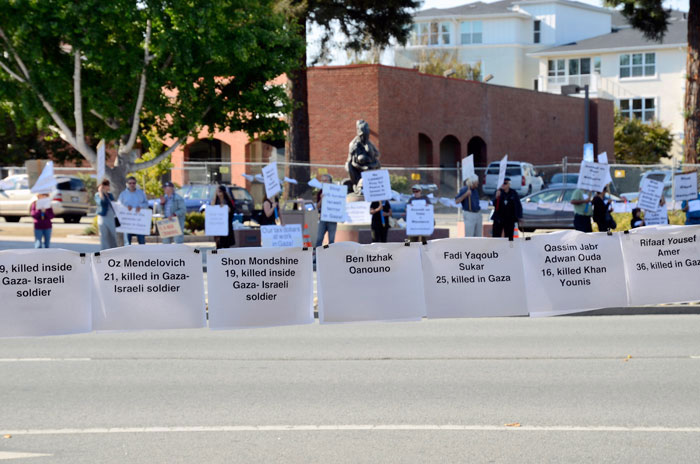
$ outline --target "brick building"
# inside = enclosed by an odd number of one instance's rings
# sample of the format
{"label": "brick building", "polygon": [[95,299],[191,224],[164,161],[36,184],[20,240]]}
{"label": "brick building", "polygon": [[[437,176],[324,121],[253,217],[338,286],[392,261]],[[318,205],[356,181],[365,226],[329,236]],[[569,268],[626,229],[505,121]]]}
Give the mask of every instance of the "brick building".
{"label": "brick building", "polygon": [[[422,74],[415,70],[377,65],[353,65],[310,68],[308,72],[308,82],[310,130],[310,158],[312,163],[341,164],[346,162],[349,142],[355,135],[355,121],[364,118],[371,127],[370,137],[381,153],[381,161],[384,166],[398,166],[455,167],[457,162],[469,154],[474,154],[476,166],[483,166],[508,154],[510,160],[527,161],[536,164],[559,163],[565,155],[572,161],[581,160],[585,134],[584,99],[489,84]],[[173,181],[180,183],[192,181],[184,171],[176,169],[185,161],[206,160],[232,163],[231,168],[224,170],[222,181],[242,184],[243,161],[267,161],[275,149],[259,142],[250,142],[244,134],[221,133],[208,140],[203,132],[200,139],[192,139],[174,154]],[[613,152],[613,101],[592,99],[590,109],[590,141],[594,144],[596,153],[606,151],[611,159]]]}

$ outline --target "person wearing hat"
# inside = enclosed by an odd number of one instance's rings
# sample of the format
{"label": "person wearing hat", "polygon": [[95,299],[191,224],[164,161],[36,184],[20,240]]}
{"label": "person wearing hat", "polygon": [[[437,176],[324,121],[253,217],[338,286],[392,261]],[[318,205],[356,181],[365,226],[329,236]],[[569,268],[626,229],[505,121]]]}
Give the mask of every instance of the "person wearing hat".
{"label": "person wearing hat", "polygon": [[[137,214],[140,210],[148,207],[148,201],[144,191],[137,187],[137,182],[135,176],[129,176],[126,181],[127,188],[120,193],[118,200],[119,203],[130,211],[134,209]],[[131,239],[136,236],[138,244],[145,245],[145,235],[125,233],[125,244],[131,244]]]}
{"label": "person wearing hat", "polygon": [[461,205],[463,212],[463,217],[465,232],[465,237],[482,237],[482,215],[480,211],[480,205],[478,189],[479,187],[479,179],[475,174],[471,174],[468,178],[464,180],[463,186],[455,198],[455,202]]}
{"label": "person wearing hat", "polygon": [[161,242],[165,244],[176,243],[184,243],[184,227],[186,212],[186,207],[184,199],[179,195],[174,192],[174,187],[173,183],[168,181],[163,184],[164,195],[160,199],[160,204],[162,208],[164,218],[172,219],[177,218],[179,222],[182,234],[174,237],[164,237]]}
{"label": "person wearing hat", "polygon": [[510,188],[510,178],[506,177],[503,184],[496,192],[493,202],[494,206],[493,221],[492,236],[496,238],[504,236],[510,239],[513,238],[515,224],[522,216],[522,207],[518,193],[514,190]]}
{"label": "person wearing hat", "polygon": [[[422,191],[422,187],[419,183],[412,186],[412,197],[408,200],[407,204],[411,204],[415,201],[425,201],[426,206],[431,204],[430,200],[427,196],[423,196]],[[418,236],[409,236],[410,241],[415,242],[421,242],[429,238],[424,236],[420,235]]]}

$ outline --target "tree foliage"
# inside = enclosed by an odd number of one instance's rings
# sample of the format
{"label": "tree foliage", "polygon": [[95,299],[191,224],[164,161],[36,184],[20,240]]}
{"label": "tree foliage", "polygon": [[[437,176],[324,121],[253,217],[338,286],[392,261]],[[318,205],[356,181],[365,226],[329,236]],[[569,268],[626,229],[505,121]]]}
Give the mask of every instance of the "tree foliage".
{"label": "tree foliage", "polygon": [[661,158],[669,158],[673,140],[670,128],[663,127],[657,120],[646,124],[637,118],[628,119],[616,111],[615,116],[614,140],[615,158],[622,163],[633,164],[657,164]]}
{"label": "tree foliage", "polygon": [[[168,155],[157,164],[142,170],[138,170],[128,175],[133,175],[137,180],[138,185],[143,189],[146,194],[152,197],[161,197],[164,193],[162,185],[163,177],[170,172],[174,165],[171,161],[171,155]],[[141,158],[136,160],[135,165],[138,169],[139,164],[156,158],[159,154],[163,152],[163,143],[159,140],[155,129],[146,132],[145,136],[149,144],[148,151],[141,156]]]}
{"label": "tree foliage", "polygon": [[[245,131],[251,134],[283,133],[286,126],[279,116],[290,108],[284,88],[269,82],[296,65],[304,47],[295,26],[275,6],[274,0],[108,0],[6,0],[0,3],[0,101],[12,101],[25,119],[43,117],[93,166],[97,159],[91,142],[104,138],[118,151],[117,163],[106,172],[119,188],[126,173],[134,170],[138,144],[146,144],[144,132],[153,127],[160,139],[172,138],[180,141],[205,126],[211,130]],[[138,168],[149,168],[168,155],[168,151],[142,164]]]}
{"label": "tree foliage", "polygon": [[439,50],[427,50],[423,49],[418,56],[419,71],[423,73],[443,76],[448,70],[453,73],[448,77],[471,80],[481,81],[481,62],[474,65],[466,63],[460,63],[457,51]]}
{"label": "tree foliage", "polygon": [[[698,160],[698,148],[700,144],[700,0],[690,0],[687,18],[687,45],[686,74],[684,112],[684,150],[686,163],[695,164]],[[606,5],[614,7],[622,6],[621,12],[633,27],[641,31],[647,38],[662,41],[668,26],[670,11],[663,8],[663,0],[605,0]]]}

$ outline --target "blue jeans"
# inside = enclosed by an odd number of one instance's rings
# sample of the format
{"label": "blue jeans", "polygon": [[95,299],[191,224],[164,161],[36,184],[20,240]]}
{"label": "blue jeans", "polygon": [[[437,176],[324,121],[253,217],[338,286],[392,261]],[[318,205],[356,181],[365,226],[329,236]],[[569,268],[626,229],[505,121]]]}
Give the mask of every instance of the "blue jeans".
{"label": "blue jeans", "polygon": [[170,243],[180,244],[184,243],[184,235],[177,235],[179,236],[170,237],[166,237],[162,239],[162,243],[165,244],[172,244]]}
{"label": "blue jeans", "polygon": [[125,245],[130,245],[131,243],[132,237],[136,237],[137,239],[138,244],[143,245],[145,245],[145,235],[131,234],[126,234]]}
{"label": "blue jeans", "polygon": [[[50,247],[50,241],[52,229],[34,229],[34,233],[35,239],[34,248],[48,248]],[[43,239],[43,247],[42,246],[42,237]]]}
{"label": "blue jeans", "polygon": [[323,241],[326,231],[328,232],[328,243],[330,244],[334,243],[337,225],[337,223],[335,222],[319,221],[318,225],[317,238],[315,246],[318,247],[322,245]]}

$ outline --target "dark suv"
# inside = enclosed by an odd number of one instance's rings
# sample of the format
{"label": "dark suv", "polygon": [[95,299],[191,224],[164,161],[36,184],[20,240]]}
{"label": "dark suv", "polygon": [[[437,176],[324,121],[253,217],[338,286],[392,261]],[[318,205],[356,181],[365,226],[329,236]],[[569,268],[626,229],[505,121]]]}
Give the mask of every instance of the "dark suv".
{"label": "dark suv", "polygon": [[[199,212],[204,211],[205,205],[210,204],[214,197],[215,193],[218,188],[218,184],[187,184],[177,190],[176,193],[184,198],[187,212]],[[247,219],[252,215],[254,206],[254,200],[248,191],[244,187],[226,185],[226,187],[235,202],[235,213],[243,214]],[[160,203],[159,199],[149,200],[149,206],[155,209]]]}

